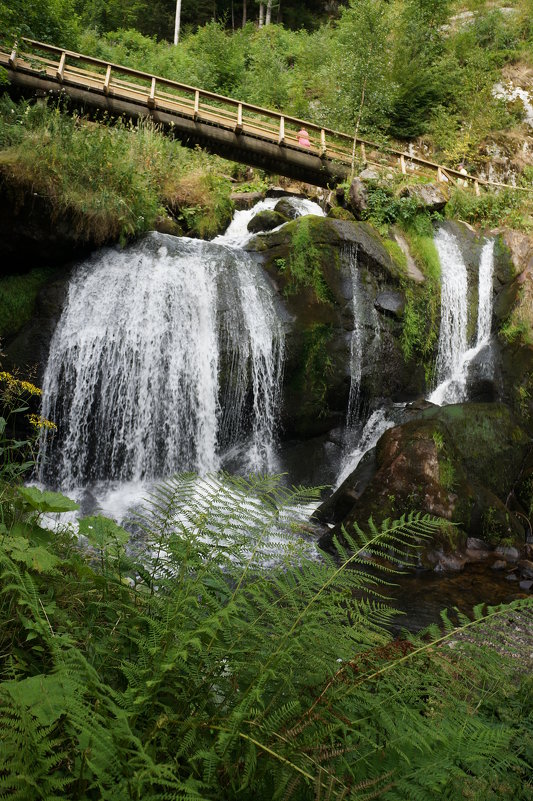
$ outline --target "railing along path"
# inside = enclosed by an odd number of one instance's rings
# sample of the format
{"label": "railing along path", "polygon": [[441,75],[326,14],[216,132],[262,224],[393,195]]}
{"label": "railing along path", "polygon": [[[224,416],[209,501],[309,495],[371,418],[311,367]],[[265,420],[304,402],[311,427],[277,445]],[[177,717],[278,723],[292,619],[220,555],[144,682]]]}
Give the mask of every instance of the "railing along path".
{"label": "railing along path", "polygon": [[[231,132],[238,137],[249,137],[283,148],[286,162],[302,154],[308,154],[319,158],[324,165],[330,164],[344,165],[346,175],[354,156],[354,136],[271,110],[127,67],[25,38],[21,40],[25,49],[20,51],[16,45],[10,50],[0,45],[0,63],[12,73],[31,75],[56,83],[67,92],[75,88],[143,106],[149,114],[158,111]],[[531,192],[533,188],[513,186],[481,179],[396,149],[357,137],[357,156],[366,164],[400,170],[404,174],[430,174],[440,182],[471,184],[478,195],[481,188],[508,188]],[[310,147],[300,145],[298,131],[303,128],[309,134]]]}

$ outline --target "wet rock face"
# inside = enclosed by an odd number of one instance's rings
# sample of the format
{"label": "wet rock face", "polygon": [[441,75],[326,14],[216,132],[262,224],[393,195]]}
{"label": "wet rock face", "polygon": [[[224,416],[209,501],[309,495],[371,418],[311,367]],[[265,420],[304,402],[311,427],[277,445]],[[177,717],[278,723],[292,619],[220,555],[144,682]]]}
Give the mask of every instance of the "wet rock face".
{"label": "wet rock face", "polygon": [[274,210],[269,210],[267,209],[260,212],[253,217],[248,224],[248,230],[252,233],[256,233],[264,231],[270,231],[288,221],[288,217],[285,216]]}
{"label": "wet rock face", "polygon": [[[423,367],[406,361],[401,349],[404,269],[387,251],[378,233],[367,223],[308,216],[291,222],[278,231],[258,235],[246,247],[256,253],[269,274],[292,321],[287,330],[282,430],[285,437],[315,437],[343,424],[345,418],[350,388],[350,359],[355,315],[358,327],[361,368],[360,390],[363,401],[376,397],[413,398],[423,393],[425,382]],[[293,272],[294,259],[299,255],[304,266],[313,265],[304,275]],[[355,289],[353,267],[355,262],[357,272]],[[354,313],[354,291],[357,309]]]}
{"label": "wet rock face", "polygon": [[[516,499],[510,504],[516,482],[522,473],[525,460],[533,444],[508,408],[502,404],[463,404],[454,406],[429,408],[421,411],[418,418],[386,431],[363,469],[362,465],[316,513],[321,521],[335,523],[334,528],[321,538],[321,546],[329,549],[333,536],[342,537],[342,525],[349,531],[355,521],[363,527],[371,516],[378,524],[387,517],[394,518],[414,510],[442,517],[458,526],[444,533],[441,541],[433,542],[429,550],[454,551],[464,545],[464,532],[477,540],[481,536],[492,545],[510,537],[520,543],[524,542],[524,531],[520,519],[511,509],[518,512],[520,505]],[[435,564],[445,565],[440,558]]]}

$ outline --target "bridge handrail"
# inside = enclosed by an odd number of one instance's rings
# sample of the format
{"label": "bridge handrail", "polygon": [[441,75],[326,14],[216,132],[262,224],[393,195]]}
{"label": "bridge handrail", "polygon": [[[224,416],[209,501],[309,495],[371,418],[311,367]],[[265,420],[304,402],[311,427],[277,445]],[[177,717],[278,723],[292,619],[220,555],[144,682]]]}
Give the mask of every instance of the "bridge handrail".
{"label": "bridge handrail", "polygon": [[[191,93],[199,97],[230,105],[241,114],[245,111],[278,121],[281,131],[285,124],[299,126],[320,135],[323,150],[327,137],[348,142],[351,148],[354,142],[353,135],[285,114],[196,87],[150,73],[52,45],[21,36],[21,40],[36,49],[59,56],[58,65],[65,62],[66,58],[74,59],[109,70],[114,70],[122,74],[152,82],[168,87]],[[438,180],[443,176],[461,181],[471,181],[477,189],[479,185],[531,192],[533,188],[515,186],[480,178],[386,145],[377,143],[357,136],[356,143],[399,159],[403,169],[406,161],[437,172]],[[10,55],[10,61],[19,56],[32,56],[32,53],[18,52],[16,43]]]}

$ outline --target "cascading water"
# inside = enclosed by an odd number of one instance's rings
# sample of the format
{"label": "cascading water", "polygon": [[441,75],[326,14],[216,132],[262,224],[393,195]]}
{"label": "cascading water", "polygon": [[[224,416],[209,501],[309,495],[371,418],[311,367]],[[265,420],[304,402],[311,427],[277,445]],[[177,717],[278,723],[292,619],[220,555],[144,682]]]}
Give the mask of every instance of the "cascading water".
{"label": "cascading water", "polygon": [[469,367],[474,358],[489,341],[491,332],[493,292],[494,250],[494,240],[487,240],[483,246],[479,261],[477,334],[475,346],[468,350],[466,333],[467,327],[467,281],[466,268],[455,237],[441,228],[435,238],[442,268],[441,313],[442,318],[436,369],[438,385],[429,397],[430,401],[439,405],[461,402],[466,399]]}
{"label": "cascading water", "polygon": [[[232,452],[237,452],[239,468],[248,471],[277,471],[276,430],[283,367],[284,327],[277,312],[273,290],[264,273],[241,248],[249,238],[247,223],[261,208],[273,208],[279,200],[272,198],[236,215],[226,233],[210,243],[154,233],[125,250],[105,249],[77,268],[71,281],[67,302],[53,338],[43,384],[43,414],[57,422],[59,430],[53,439],[44,431],[39,454],[39,478],[42,483],[70,491],[89,486],[94,488],[100,509],[118,518],[145,493],[144,483],[188,469],[207,474],[232,461]],[[304,199],[290,198],[297,214],[324,214],[318,205]]]}
{"label": "cascading water", "polygon": [[456,239],[450,232],[441,227],[435,236],[435,242],[441,266],[441,320],[436,367],[437,387],[430,397],[430,401],[440,405],[446,402],[453,402],[453,394],[452,379],[457,373],[467,348],[467,293],[468,287],[466,267]]}
{"label": "cascading water", "polygon": [[362,372],[362,324],[361,315],[362,309],[360,279],[357,262],[357,244],[352,244],[346,248],[343,255],[349,266],[352,288],[353,327],[350,345],[350,387],[346,421],[347,429],[351,428],[357,420],[359,409],[360,387]]}
{"label": "cascading water", "polygon": [[[275,311],[271,288],[246,254],[221,245],[176,238],[154,233],[126,251],[106,250],[79,268],[71,282],[67,303],[52,341],[43,387],[43,414],[58,421],[59,429],[53,445],[45,433],[40,451],[40,479],[66,489],[102,479],[127,481],[166,476],[179,470],[214,471],[221,465],[219,444],[237,433],[251,436],[249,468],[274,470],[276,408],[282,371],[283,329]],[[224,397],[220,380],[223,361],[230,364]],[[235,326],[218,324],[228,309]],[[232,415],[224,417],[220,409],[232,399]],[[247,401],[251,407],[250,420],[246,420]]]}

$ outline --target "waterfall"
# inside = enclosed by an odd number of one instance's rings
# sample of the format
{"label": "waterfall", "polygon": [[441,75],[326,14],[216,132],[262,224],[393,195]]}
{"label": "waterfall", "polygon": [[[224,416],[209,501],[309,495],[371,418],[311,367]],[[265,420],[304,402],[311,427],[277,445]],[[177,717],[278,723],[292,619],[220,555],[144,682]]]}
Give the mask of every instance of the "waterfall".
{"label": "waterfall", "polygon": [[476,343],[472,348],[468,348],[466,333],[467,327],[467,283],[466,268],[455,237],[441,228],[435,238],[442,270],[441,309],[441,324],[436,369],[438,385],[429,397],[430,401],[439,405],[462,402],[466,399],[469,368],[473,359],[487,343],[491,333],[494,260],[494,240],[487,240],[484,244],[480,255],[478,279],[478,306]]}
{"label": "waterfall", "polygon": [[362,373],[362,305],[360,279],[357,261],[357,244],[352,244],[345,248],[343,255],[348,264],[350,272],[352,288],[353,327],[350,345],[350,387],[346,421],[347,428],[352,428],[357,419],[359,411],[360,388]]}
{"label": "waterfall", "polygon": [[479,271],[479,292],[476,349],[478,349],[489,340],[491,333],[493,302],[494,250],[495,240],[487,240],[483,246],[480,258]]}
{"label": "waterfall", "polygon": [[364,455],[375,446],[384,432],[396,424],[394,420],[390,419],[385,409],[378,409],[371,414],[366,423],[362,431],[357,446],[346,454],[343,459],[340,468],[339,473],[336,479],[334,489],[336,490],[357,467]]}
{"label": "waterfall", "polygon": [[437,381],[439,385],[452,377],[460,365],[462,358],[467,349],[467,271],[456,238],[442,227],[435,236],[435,242],[439,256],[441,267],[441,320],[436,367]]}
{"label": "waterfall", "polygon": [[126,250],[107,249],[81,265],[72,278],[64,311],[53,337],[43,383],[43,415],[58,422],[59,429],[53,441],[45,433],[41,442],[39,468],[41,481],[67,489],[101,480],[135,481],[166,476],[178,471],[193,470],[202,474],[218,470],[223,456],[222,447],[236,437],[247,439],[250,469],[275,469],[275,429],[283,360],[283,327],[277,316],[271,286],[246,253],[223,245],[153,233]]}

